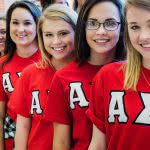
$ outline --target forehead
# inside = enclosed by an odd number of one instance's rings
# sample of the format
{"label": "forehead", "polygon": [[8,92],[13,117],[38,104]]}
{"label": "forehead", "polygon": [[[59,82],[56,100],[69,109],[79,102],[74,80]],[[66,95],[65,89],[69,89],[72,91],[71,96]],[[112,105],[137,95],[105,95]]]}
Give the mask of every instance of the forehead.
{"label": "forehead", "polygon": [[145,21],[143,22],[148,21],[150,20],[150,11],[145,9],[133,6],[129,6],[127,9],[126,14],[127,22],[142,22]]}
{"label": "forehead", "polygon": [[93,6],[94,7],[90,10],[88,18],[94,18],[100,20],[104,20],[108,18],[120,19],[120,17],[118,9],[116,5],[111,2],[100,2]]}
{"label": "forehead", "polygon": [[33,20],[33,16],[32,15],[28,10],[24,8],[19,8],[19,7],[15,9],[14,9],[11,16],[11,19],[22,19],[29,20]]}
{"label": "forehead", "polygon": [[49,31],[50,32],[62,30],[72,30],[72,29],[71,25],[62,19],[47,19],[43,22],[42,29],[43,31],[48,32]]}
{"label": "forehead", "polygon": [[4,20],[0,20],[0,28],[6,28],[6,21]]}

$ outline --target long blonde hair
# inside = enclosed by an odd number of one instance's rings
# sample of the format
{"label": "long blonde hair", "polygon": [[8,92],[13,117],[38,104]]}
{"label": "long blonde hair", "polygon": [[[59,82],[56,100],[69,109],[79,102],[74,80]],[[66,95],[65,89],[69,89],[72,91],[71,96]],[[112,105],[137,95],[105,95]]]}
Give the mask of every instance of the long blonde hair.
{"label": "long blonde hair", "polygon": [[[138,7],[150,11],[150,1],[148,0],[128,0],[126,1],[125,14],[125,46],[127,50],[127,62],[124,66],[125,75],[124,86],[125,89],[131,89],[136,91],[136,89],[140,74],[141,70],[142,60],[142,55],[135,49],[131,43],[128,32],[128,27],[126,19],[126,14],[128,10],[129,7],[132,6]],[[135,17],[137,17],[136,15]]]}

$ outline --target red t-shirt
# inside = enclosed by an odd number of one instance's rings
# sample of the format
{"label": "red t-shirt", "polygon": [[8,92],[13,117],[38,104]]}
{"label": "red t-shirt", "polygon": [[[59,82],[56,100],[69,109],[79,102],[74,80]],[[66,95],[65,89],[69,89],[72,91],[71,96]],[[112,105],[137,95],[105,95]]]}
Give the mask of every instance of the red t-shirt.
{"label": "red t-shirt", "polygon": [[[40,51],[38,49],[36,53],[35,53],[31,56],[27,58],[23,58],[19,56],[18,56],[16,52],[14,52],[14,54],[11,60],[4,66],[3,70],[0,70],[0,101],[5,101],[7,103],[14,90],[15,85],[23,69],[29,65],[35,62],[39,61],[39,60],[41,57]],[[7,113],[11,118],[11,119],[15,120],[16,119],[16,115],[8,108],[7,109]],[[3,61],[4,59],[3,57],[1,58],[0,59],[0,65]],[[3,56],[5,57],[7,56]]]}
{"label": "red t-shirt", "polygon": [[[149,150],[150,146],[150,141],[149,143],[150,135],[150,87],[145,80],[141,73],[138,83],[137,87],[137,91],[130,90],[126,90],[123,88],[124,80],[124,76],[122,66],[123,62],[119,62],[104,66],[98,73],[94,80],[92,88],[91,101],[89,109],[87,110],[87,114],[91,120],[97,127],[100,130],[106,135],[107,149],[110,150]],[[149,82],[150,80],[150,71],[142,66],[142,70],[146,76]]]}
{"label": "red t-shirt", "polygon": [[28,141],[28,150],[52,150],[52,144],[53,130],[52,123],[49,121],[42,119],[43,109],[44,111],[46,100],[47,102],[47,97],[49,92],[49,88],[55,71],[52,67],[48,67],[44,69],[38,67],[34,64],[25,68],[21,75],[21,76],[18,81],[13,94],[9,103],[8,102],[8,107],[9,107],[16,113],[28,118],[31,118],[31,128]]}
{"label": "red t-shirt", "polygon": [[89,105],[89,100],[91,84],[92,79],[100,68],[100,66],[96,66],[86,63],[79,67],[76,62],[71,62],[70,64],[57,72],[56,73],[53,79],[51,86],[48,100],[45,111],[44,117],[49,120],[60,123],[70,125],[71,127],[71,135],[72,137],[71,150],[87,150],[91,138],[92,124],[88,118],[86,117],[85,112],[87,109]]}

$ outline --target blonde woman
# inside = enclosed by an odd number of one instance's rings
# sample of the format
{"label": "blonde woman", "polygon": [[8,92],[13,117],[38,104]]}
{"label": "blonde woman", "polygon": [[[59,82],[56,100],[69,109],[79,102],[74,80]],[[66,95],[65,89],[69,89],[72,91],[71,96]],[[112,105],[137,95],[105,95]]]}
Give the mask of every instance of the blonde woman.
{"label": "blonde woman", "polygon": [[16,133],[15,140],[15,146],[16,150],[52,150],[52,142],[53,132],[52,123],[44,120],[42,120],[42,116],[45,106],[49,92],[49,89],[53,76],[57,70],[61,68],[70,62],[74,57],[74,35],[77,18],[77,14],[71,9],[67,6],[59,4],[53,4],[44,11],[39,21],[38,26],[38,34],[39,44],[42,55],[42,60],[38,64],[34,64],[26,68],[23,72],[19,80],[15,90],[12,98],[9,104],[10,108],[15,111],[18,115],[17,116]]}
{"label": "blonde woman", "polygon": [[150,102],[149,104],[150,96],[150,21],[150,0],[127,0],[126,5],[125,13],[126,21],[125,42],[128,54],[126,62],[113,63],[102,68],[95,78],[93,83],[90,108],[87,112],[87,114],[93,123],[93,133],[92,140],[90,145],[89,150],[139,150],[148,150],[150,146],[150,141],[149,143],[150,135]]}

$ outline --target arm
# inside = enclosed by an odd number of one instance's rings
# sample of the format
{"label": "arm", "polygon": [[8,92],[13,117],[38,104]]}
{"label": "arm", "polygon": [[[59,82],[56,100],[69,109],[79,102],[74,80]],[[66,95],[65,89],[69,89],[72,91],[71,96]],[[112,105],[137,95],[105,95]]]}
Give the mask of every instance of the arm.
{"label": "arm", "polygon": [[0,104],[0,150],[4,150],[4,144],[3,131],[4,122],[5,112],[5,102],[1,101]]}
{"label": "arm", "polygon": [[17,115],[16,131],[15,140],[15,150],[21,150],[19,149],[23,150],[27,150],[28,143],[28,139],[31,125],[31,120],[30,118],[26,118],[20,115]]}
{"label": "arm", "polygon": [[106,150],[106,143],[105,134],[98,129],[94,124],[93,126],[93,130],[92,139],[89,147],[88,150]]}
{"label": "arm", "polygon": [[71,135],[70,131],[70,127],[71,126],[62,124],[56,123],[54,123],[54,131],[53,146],[53,150],[70,150],[71,140],[70,133]]}

